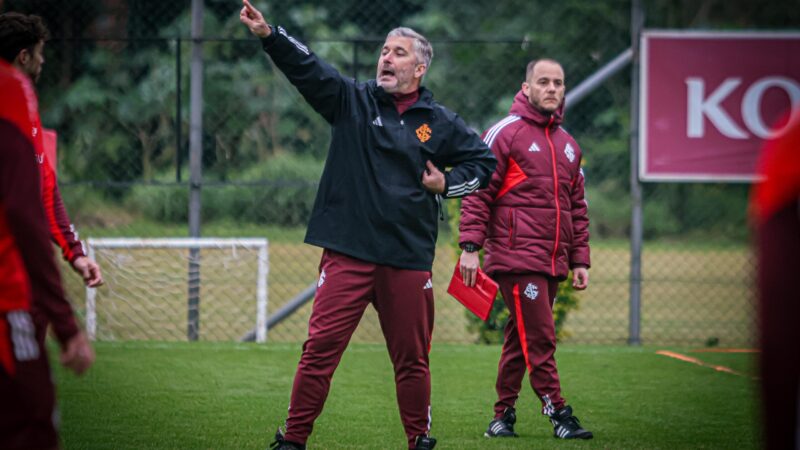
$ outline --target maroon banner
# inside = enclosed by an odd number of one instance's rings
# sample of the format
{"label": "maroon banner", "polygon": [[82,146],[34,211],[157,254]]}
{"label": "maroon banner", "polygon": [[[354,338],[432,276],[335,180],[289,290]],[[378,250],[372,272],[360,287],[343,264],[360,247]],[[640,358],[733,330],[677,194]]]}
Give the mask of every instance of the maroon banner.
{"label": "maroon banner", "polygon": [[641,42],[640,137],[640,178],[645,181],[749,181],[755,179],[755,165],[764,140],[778,137],[785,131],[789,111],[793,108],[793,115],[800,115],[800,33],[712,32],[682,32],[648,31],[643,33]]}

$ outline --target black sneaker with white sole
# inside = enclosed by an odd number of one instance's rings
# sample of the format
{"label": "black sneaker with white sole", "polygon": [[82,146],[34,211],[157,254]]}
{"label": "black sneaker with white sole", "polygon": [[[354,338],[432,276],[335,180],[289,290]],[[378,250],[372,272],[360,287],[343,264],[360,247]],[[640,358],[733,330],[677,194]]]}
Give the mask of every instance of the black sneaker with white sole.
{"label": "black sneaker with white sole", "polygon": [[436,439],[431,437],[425,436],[418,436],[416,440],[415,446],[415,450],[431,450],[435,447],[436,443]]}
{"label": "black sneaker with white sole", "polygon": [[515,408],[506,408],[501,417],[491,421],[487,430],[483,435],[488,438],[503,437],[519,437],[514,431],[514,425],[516,421]]}
{"label": "black sneaker with white sole", "polygon": [[578,419],[572,413],[572,408],[569,406],[565,406],[550,415],[550,420],[554,427],[554,437],[564,439],[593,439],[593,433],[582,428]]}

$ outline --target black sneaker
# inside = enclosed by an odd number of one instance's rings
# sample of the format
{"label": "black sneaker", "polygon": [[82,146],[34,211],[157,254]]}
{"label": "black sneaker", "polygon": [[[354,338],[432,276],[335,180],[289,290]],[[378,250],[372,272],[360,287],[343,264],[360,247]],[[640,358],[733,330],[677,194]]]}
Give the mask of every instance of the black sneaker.
{"label": "black sneaker", "polygon": [[483,435],[488,438],[503,437],[518,437],[513,428],[516,421],[515,409],[511,407],[505,409],[502,417],[491,421],[487,430]]}
{"label": "black sneaker", "polygon": [[554,427],[554,437],[564,439],[592,439],[593,435],[590,431],[583,429],[580,424],[578,418],[572,415],[572,409],[570,406],[566,406],[556,411],[550,416],[550,420]]}
{"label": "black sneaker", "polygon": [[431,450],[435,447],[436,443],[436,439],[431,437],[423,436],[418,436],[416,440],[415,450]]}
{"label": "black sneaker", "polygon": [[271,443],[269,449],[272,450],[305,450],[306,446],[305,445],[285,440],[283,431],[279,427],[275,435],[275,441]]}

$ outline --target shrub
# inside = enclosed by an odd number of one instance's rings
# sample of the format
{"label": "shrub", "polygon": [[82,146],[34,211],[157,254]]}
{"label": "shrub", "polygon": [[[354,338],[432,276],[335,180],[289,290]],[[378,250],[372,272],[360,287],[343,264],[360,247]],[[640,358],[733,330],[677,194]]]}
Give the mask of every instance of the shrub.
{"label": "shrub", "polygon": [[185,223],[188,219],[188,201],[189,191],[187,186],[166,186],[141,184],[133,186],[127,198],[126,203],[130,209],[152,220],[169,223]]}
{"label": "shrub", "polygon": [[[247,169],[231,178],[229,184],[208,183],[202,190],[202,220],[226,219],[231,221],[288,226],[305,225],[309,217],[322,171],[323,163],[312,158],[287,154],[281,154]],[[172,223],[185,223],[188,216],[188,188],[184,186],[137,185],[132,189],[127,201],[130,208],[153,220]]]}

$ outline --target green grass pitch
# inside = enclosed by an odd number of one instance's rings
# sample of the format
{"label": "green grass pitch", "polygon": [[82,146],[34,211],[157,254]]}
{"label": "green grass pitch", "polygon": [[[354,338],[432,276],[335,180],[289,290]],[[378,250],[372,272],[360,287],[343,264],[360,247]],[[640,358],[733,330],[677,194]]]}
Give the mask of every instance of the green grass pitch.
{"label": "green grass pitch", "polygon": [[[431,353],[433,434],[439,441],[436,449],[516,449],[549,448],[657,449],[732,448],[759,448],[757,384],[753,354],[696,353],[687,348],[560,345],[557,354],[564,395],[585,427],[596,433],[593,441],[569,442],[554,440],[548,421],[539,414],[539,406],[526,379],[517,405],[519,439],[489,440],[482,436],[491,417],[494,398],[494,380],[500,347],[435,343]],[[233,343],[129,342],[125,343],[97,342],[97,364],[83,377],[76,377],[54,364],[62,421],[62,436],[64,449],[265,449],[271,440],[277,426],[283,423],[301,345],[296,343],[240,344]],[[328,400],[308,443],[310,449],[405,449],[405,440],[396,405],[392,371],[384,344],[353,344],[346,352],[335,375]],[[661,349],[682,353],[712,364],[728,366],[745,375],[734,375],[656,354]]]}

